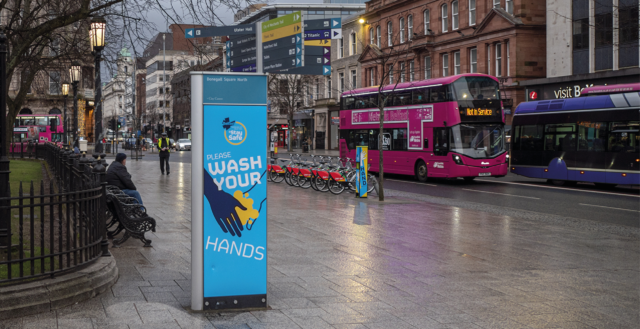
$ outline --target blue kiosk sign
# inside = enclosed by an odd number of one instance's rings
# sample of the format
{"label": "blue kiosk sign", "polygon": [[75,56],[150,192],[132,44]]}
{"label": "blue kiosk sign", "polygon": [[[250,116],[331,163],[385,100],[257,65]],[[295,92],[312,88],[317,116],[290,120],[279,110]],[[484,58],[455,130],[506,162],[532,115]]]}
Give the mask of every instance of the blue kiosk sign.
{"label": "blue kiosk sign", "polygon": [[265,133],[267,108],[267,78],[265,74],[197,72],[191,72],[192,106],[192,221],[192,310],[211,310],[257,308],[267,308],[267,151],[267,138]]}

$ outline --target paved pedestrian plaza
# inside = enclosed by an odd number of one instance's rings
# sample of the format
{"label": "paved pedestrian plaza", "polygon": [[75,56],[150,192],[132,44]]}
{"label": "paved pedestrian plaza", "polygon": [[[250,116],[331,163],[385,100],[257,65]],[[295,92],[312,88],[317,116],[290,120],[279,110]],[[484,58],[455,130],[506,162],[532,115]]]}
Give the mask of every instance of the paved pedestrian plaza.
{"label": "paved pedestrian plaza", "polygon": [[637,234],[614,234],[615,230],[598,230],[597,226],[564,225],[563,221],[513,211],[501,211],[471,204],[454,205],[411,194],[388,191],[388,203],[380,204],[373,199],[358,201],[350,194],[336,195],[269,183],[268,266],[268,310],[251,312],[195,313],[190,311],[190,163],[172,163],[171,176],[161,176],[156,161],[129,161],[127,165],[150,213],[157,221],[157,232],[149,234],[153,248],[144,248],[139,240],[130,239],[120,248],[111,248],[119,269],[119,281],[107,292],[83,303],[44,314],[0,321],[0,328],[334,328],[342,329],[387,328],[636,328],[640,322],[640,245]]}

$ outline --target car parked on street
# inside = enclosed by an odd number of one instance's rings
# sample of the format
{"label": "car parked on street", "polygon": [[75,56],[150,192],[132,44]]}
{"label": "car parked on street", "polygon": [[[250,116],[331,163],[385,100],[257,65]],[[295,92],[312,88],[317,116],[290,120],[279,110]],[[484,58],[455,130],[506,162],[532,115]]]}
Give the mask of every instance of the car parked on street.
{"label": "car parked on street", "polygon": [[179,139],[176,144],[175,149],[178,151],[188,150],[189,152],[191,149],[191,140],[187,139]]}

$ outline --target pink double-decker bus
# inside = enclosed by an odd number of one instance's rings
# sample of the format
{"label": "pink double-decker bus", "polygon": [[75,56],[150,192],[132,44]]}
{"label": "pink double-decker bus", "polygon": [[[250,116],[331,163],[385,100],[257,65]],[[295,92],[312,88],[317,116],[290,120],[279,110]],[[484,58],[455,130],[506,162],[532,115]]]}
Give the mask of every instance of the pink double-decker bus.
{"label": "pink double-decker bus", "polygon": [[495,77],[482,74],[463,74],[447,77],[402,83],[383,87],[383,93],[390,95],[384,110],[384,130],[381,144],[379,138],[378,87],[369,87],[344,92],[341,96],[340,129],[340,153],[342,157],[355,158],[356,146],[368,146],[370,171],[379,172],[379,150],[383,149],[384,173],[415,175],[419,181],[426,181],[428,177],[453,178],[461,177],[469,181],[479,176],[506,176],[508,169],[508,156],[505,142],[504,117],[498,81]]}
{"label": "pink double-decker bus", "polygon": [[11,152],[21,152],[23,148],[27,148],[30,142],[32,144],[38,143],[53,142],[62,146],[64,130],[62,123],[62,116],[59,114],[54,114],[38,115],[26,114],[24,115],[18,115],[14,123],[13,134],[13,139],[11,145]]}

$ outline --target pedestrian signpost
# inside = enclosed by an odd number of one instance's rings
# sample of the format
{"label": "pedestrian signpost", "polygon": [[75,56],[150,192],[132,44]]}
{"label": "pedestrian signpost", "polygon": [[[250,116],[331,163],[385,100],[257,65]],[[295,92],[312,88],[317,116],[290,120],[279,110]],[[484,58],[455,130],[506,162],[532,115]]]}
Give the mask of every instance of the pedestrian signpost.
{"label": "pedestrian signpost", "polygon": [[294,12],[294,13],[276,18],[262,23],[258,36],[262,47],[263,72],[274,72],[289,68],[304,67],[304,48],[303,37],[304,31],[303,24],[303,20],[301,12]]}
{"label": "pedestrian signpost", "polygon": [[256,44],[256,38],[255,34],[250,34],[248,35],[244,35],[230,36],[229,40],[226,43],[226,61],[227,67],[232,72],[256,72],[257,53]]}
{"label": "pedestrian signpost", "polygon": [[221,36],[242,35],[246,35],[248,34],[255,35],[256,30],[255,28],[255,24],[245,24],[241,25],[229,26],[223,26],[219,27],[215,26],[207,27],[185,29],[185,38],[197,38],[206,37]]}
{"label": "pedestrian signpost", "polygon": [[193,310],[210,310],[267,308],[267,212],[266,149],[267,137],[263,132],[266,125],[267,85],[267,76],[263,74],[244,73],[191,72],[191,115],[193,122],[201,123],[192,126],[192,176],[191,221],[192,229],[191,262],[192,278],[191,305]]}
{"label": "pedestrian signpost", "polygon": [[304,21],[304,39],[305,53],[304,60],[306,65],[302,68],[296,68],[285,70],[279,73],[293,74],[316,75],[331,75],[331,39],[340,39],[331,35],[342,36],[341,23],[341,18],[328,18],[326,19],[308,20]]}

